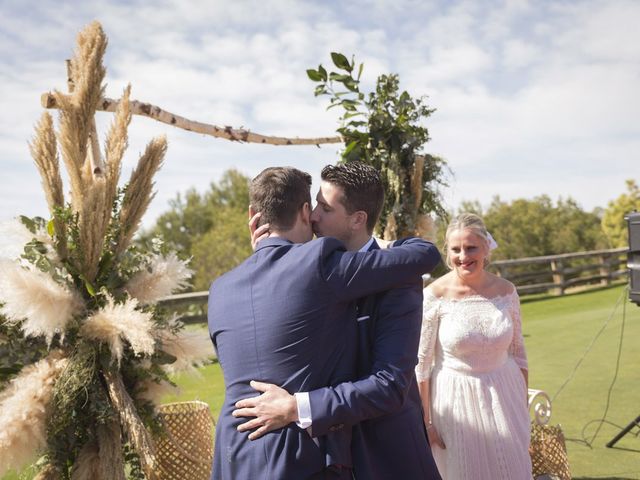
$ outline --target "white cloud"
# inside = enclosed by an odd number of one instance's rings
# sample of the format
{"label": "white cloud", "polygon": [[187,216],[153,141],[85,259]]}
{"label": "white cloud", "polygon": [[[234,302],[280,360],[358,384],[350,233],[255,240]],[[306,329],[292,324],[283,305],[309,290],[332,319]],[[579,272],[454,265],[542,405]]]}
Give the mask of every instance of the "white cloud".
{"label": "white cloud", "polygon": [[[245,128],[268,135],[317,136],[335,134],[337,110],[326,112],[327,97],[316,98],[304,70],[322,63],[331,69],[330,51],[339,51],[365,62],[363,88],[371,89],[378,74],[393,72],[400,74],[401,86],[415,96],[429,95],[428,104],[438,109],[427,122],[432,139],[426,150],[446,157],[457,176],[445,196],[454,207],[460,200],[477,198],[486,204],[495,193],[507,198],[543,194],[573,196],[587,208],[601,206],[624,190],[624,178],[636,177],[640,132],[640,46],[640,4],[628,0],[544,3],[515,0],[490,2],[460,1],[389,1],[359,0],[345,4],[304,1],[192,1],[176,0],[122,2],[86,1],[61,2],[28,0],[3,4],[0,43],[0,111],[11,113],[0,116],[0,156],[3,215],[47,213],[27,144],[40,113],[39,94],[53,88],[66,89],[64,59],[71,55],[77,30],[95,18],[100,20],[110,40],[106,58],[108,95],[116,98],[130,81],[134,96],[193,120]],[[193,186],[202,191],[228,168],[236,167],[250,176],[274,164],[290,164],[311,171],[316,178],[322,165],[334,161],[338,147],[278,147],[238,144],[178,130],[137,116],[132,123],[130,146],[123,173],[126,178],[149,138],[165,132],[170,143],[167,159],[157,179],[158,194],[145,221],[149,225],[176,193]],[[111,120],[111,115],[98,115],[101,132]]]}

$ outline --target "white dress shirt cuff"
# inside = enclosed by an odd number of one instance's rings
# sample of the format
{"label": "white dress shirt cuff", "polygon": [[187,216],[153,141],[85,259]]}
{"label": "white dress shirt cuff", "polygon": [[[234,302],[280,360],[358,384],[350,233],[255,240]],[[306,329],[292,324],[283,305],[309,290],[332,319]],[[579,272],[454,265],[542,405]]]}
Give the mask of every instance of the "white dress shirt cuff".
{"label": "white dress shirt cuff", "polygon": [[301,392],[299,393],[294,393],[297,405],[298,417],[298,421],[296,421],[297,426],[303,429],[307,429],[312,425],[311,410],[309,396],[309,392]]}

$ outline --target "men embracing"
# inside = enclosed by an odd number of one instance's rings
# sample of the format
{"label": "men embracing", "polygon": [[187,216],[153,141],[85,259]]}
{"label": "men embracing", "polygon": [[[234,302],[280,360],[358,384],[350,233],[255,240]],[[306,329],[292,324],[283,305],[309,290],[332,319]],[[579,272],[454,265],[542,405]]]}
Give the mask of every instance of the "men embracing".
{"label": "men embracing", "polygon": [[211,286],[209,302],[209,328],[224,374],[226,393],[217,428],[212,479],[439,479],[425,433],[419,396],[414,375],[422,314],[422,275],[432,270],[441,259],[433,244],[414,237],[398,241],[382,250],[371,236],[385,197],[378,171],[357,162],[325,167],[315,209],[311,210],[310,175],[288,167],[267,168],[250,183],[251,215],[260,212],[259,220],[269,234],[257,243],[254,254],[238,267],[219,278]]}

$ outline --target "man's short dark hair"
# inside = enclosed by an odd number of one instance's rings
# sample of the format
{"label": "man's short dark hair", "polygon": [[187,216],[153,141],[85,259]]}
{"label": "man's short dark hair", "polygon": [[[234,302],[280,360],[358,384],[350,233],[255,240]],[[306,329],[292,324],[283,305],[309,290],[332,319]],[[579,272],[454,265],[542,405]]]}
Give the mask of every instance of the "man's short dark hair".
{"label": "man's short dark hair", "polygon": [[367,213],[367,232],[371,234],[380,215],[384,202],[384,189],[379,172],[372,167],[360,162],[351,162],[335,165],[328,165],[321,171],[321,179],[342,188],[343,194],[341,201],[349,215],[357,211],[363,211]]}
{"label": "man's short dark hair", "polygon": [[305,202],[311,204],[310,188],[312,181],[310,174],[291,167],[271,167],[265,169],[251,181],[249,193],[251,206],[257,212],[261,212],[259,225],[269,223],[273,229],[281,231],[288,231],[294,226],[297,214]]}

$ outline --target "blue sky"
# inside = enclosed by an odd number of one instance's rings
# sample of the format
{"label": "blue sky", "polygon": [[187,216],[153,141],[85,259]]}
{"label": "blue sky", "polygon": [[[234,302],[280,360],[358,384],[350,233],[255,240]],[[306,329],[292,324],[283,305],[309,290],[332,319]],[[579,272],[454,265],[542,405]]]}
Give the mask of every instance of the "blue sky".
{"label": "blue sky", "polygon": [[[46,215],[46,206],[27,144],[41,111],[39,96],[50,89],[65,89],[65,59],[70,57],[78,30],[93,19],[99,20],[110,40],[106,57],[108,97],[118,97],[127,83],[132,83],[132,96],[193,120],[245,128],[269,135],[316,136],[332,135],[337,127],[335,113],[326,111],[326,98],[313,98],[313,85],[305,76],[305,69],[330,62],[329,52],[337,50],[365,62],[365,88],[370,88],[379,73],[399,73],[402,87],[415,96],[428,95],[428,105],[437,109],[427,123],[432,139],[425,149],[446,159],[455,174],[443,196],[449,208],[455,208],[464,200],[479,200],[485,207],[495,194],[506,200],[548,194],[554,199],[571,196],[587,209],[605,205],[624,191],[624,179],[640,177],[640,1],[414,1],[410,0],[330,2],[294,1],[76,1],[0,0],[0,161],[2,176],[0,220],[20,214]],[[168,205],[169,200],[192,186],[201,191],[232,166],[251,176],[270,165],[292,165],[311,172],[316,184],[321,166],[337,161],[337,147],[280,147],[240,144],[186,132],[136,116],[122,174],[126,178],[147,141],[155,135],[166,134],[170,143],[167,158],[156,182],[158,193],[144,221],[148,226]],[[98,113],[98,127],[103,134],[111,119],[110,114]]]}

